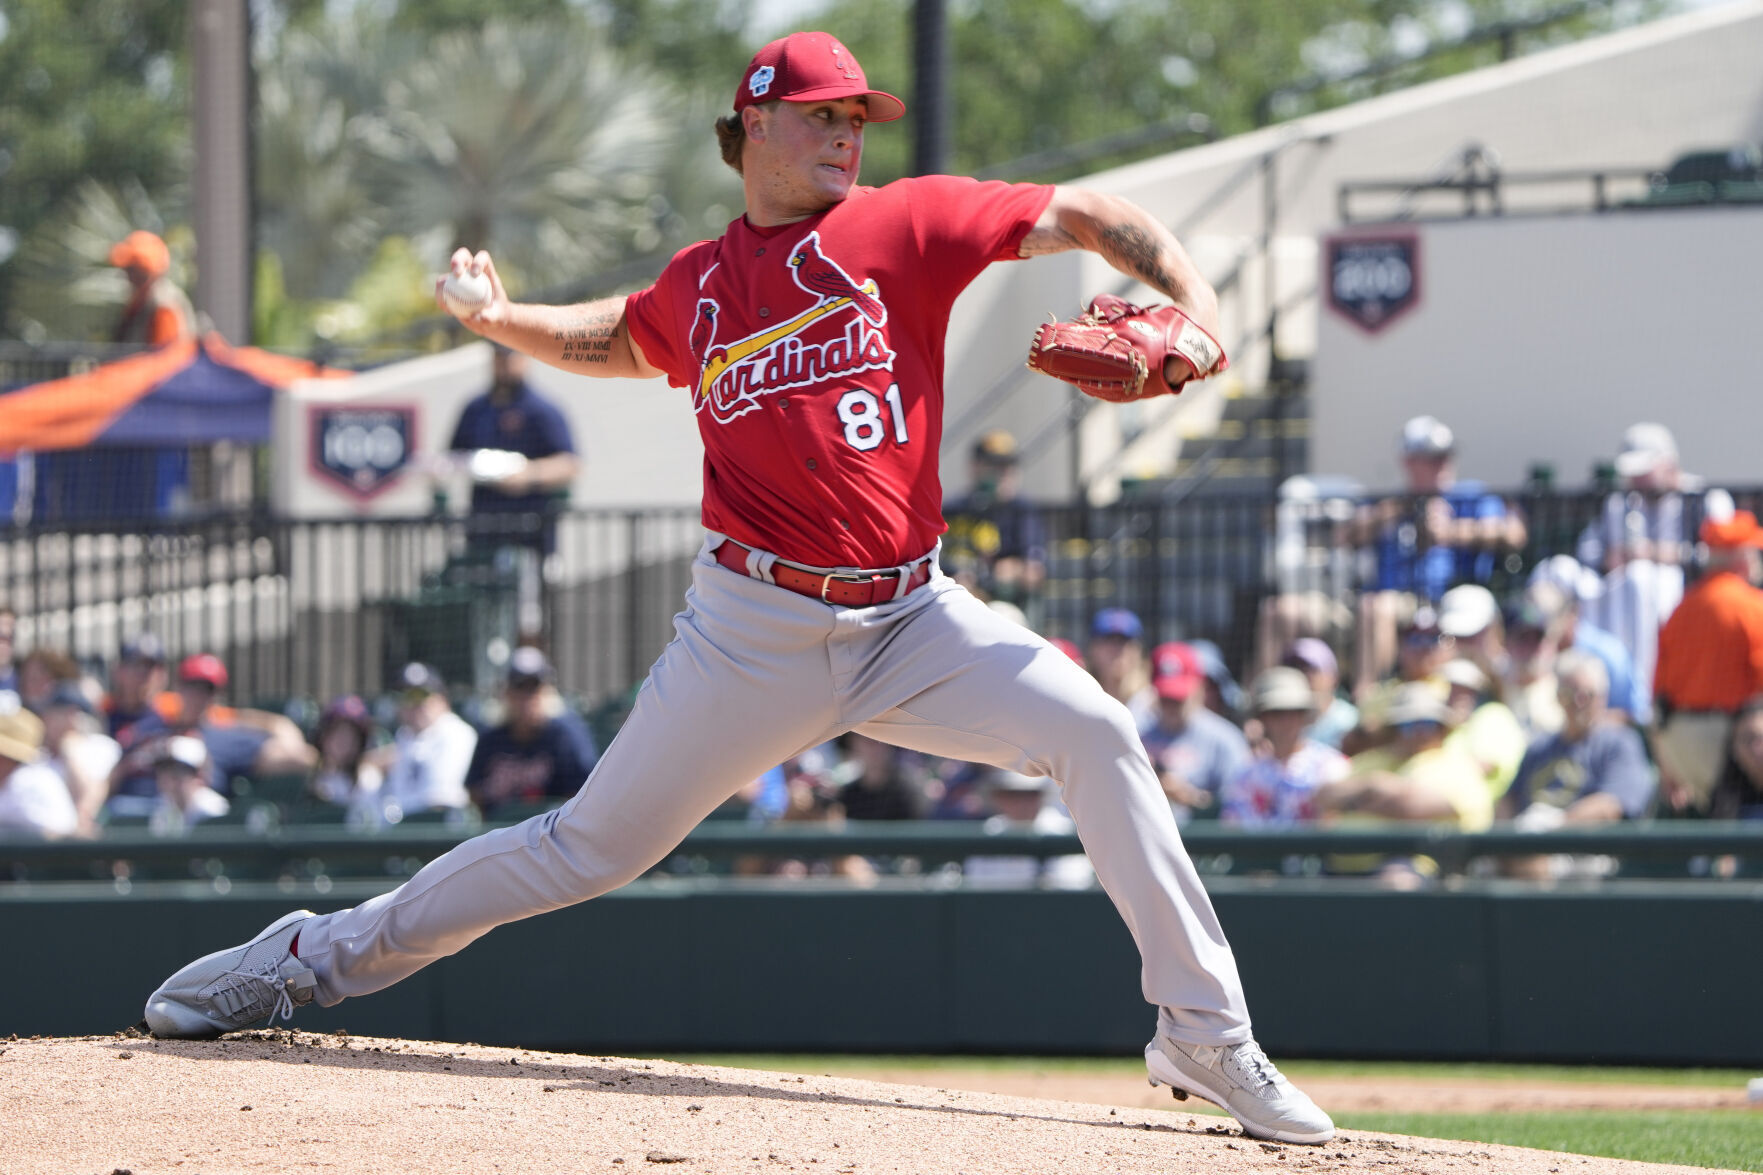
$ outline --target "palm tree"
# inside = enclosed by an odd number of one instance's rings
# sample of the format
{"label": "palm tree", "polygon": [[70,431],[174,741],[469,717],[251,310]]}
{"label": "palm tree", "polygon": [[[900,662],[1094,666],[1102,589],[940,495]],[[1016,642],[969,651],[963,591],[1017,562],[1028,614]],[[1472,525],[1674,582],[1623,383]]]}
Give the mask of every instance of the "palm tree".
{"label": "palm tree", "polygon": [[491,249],[512,290],[562,283],[656,247],[658,219],[677,237],[679,198],[666,199],[684,132],[693,132],[714,163],[714,147],[707,126],[681,126],[682,99],[648,70],[622,62],[577,20],[515,25],[497,21],[431,37],[389,27],[362,8],[354,20],[287,35],[259,68],[258,186],[259,242],[281,258],[286,288],[296,298],[339,298],[361,279],[380,240],[408,237],[424,261],[438,271],[456,244]]}
{"label": "palm tree", "polygon": [[505,269],[536,283],[554,282],[619,258],[650,214],[646,203],[658,192],[661,168],[676,146],[675,95],[649,72],[623,64],[596,40],[560,37],[552,26],[491,23],[479,33],[455,32],[439,37],[389,85],[383,133],[374,139],[394,223],[424,226],[423,240],[445,252],[459,244],[496,250]]}

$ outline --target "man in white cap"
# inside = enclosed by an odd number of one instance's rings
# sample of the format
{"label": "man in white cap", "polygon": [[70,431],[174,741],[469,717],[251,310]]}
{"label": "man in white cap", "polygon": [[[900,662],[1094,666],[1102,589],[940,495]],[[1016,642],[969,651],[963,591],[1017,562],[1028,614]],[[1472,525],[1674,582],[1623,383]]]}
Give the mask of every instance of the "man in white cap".
{"label": "man in white cap", "polygon": [[[1656,661],[1658,631],[1681,600],[1685,589],[1684,564],[1690,560],[1694,549],[1684,530],[1685,505],[1701,496],[1702,480],[1682,471],[1676,439],[1664,424],[1643,421],[1626,428],[1613,464],[1622,486],[1605,498],[1599,519],[1580,535],[1576,552],[1579,562],[1603,578],[1595,592],[1578,592],[1586,618],[1615,636],[1628,649],[1638,680],[1650,682]],[[1636,721],[1647,722],[1649,713],[1634,713]],[[1621,706],[1620,694],[1612,694],[1612,701]]]}
{"label": "man in white cap", "polygon": [[1457,478],[1455,437],[1450,428],[1430,415],[1408,419],[1400,435],[1400,454],[1406,482],[1405,492],[1365,504],[1342,534],[1343,542],[1376,549],[1376,578],[1364,588],[1359,601],[1356,697],[1361,697],[1395,664],[1396,630],[1402,615],[1421,602],[1437,603],[1449,587],[1461,583],[1485,583],[1492,575],[1499,553],[1523,548],[1528,534],[1522,515],[1480,483]]}

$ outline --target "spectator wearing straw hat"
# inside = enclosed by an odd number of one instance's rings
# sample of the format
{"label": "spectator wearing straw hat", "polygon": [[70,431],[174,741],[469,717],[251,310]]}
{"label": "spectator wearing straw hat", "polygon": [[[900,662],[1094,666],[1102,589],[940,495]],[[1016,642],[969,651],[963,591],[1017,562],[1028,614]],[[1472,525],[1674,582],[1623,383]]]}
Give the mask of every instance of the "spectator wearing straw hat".
{"label": "spectator wearing straw hat", "polygon": [[44,731],[41,719],[19,705],[15,696],[8,694],[0,705],[0,832],[56,838],[74,834],[80,821],[72,798],[63,780],[40,759]]}
{"label": "spectator wearing straw hat", "polygon": [[1652,747],[1664,778],[1666,800],[1673,809],[1705,812],[1726,760],[1733,712],[1763,689],[1763,592],[1754,585],[1759,576],[1763,529],[1750,511],[1738,510],[1724,518],[1707,518],[1699,534],[1708,551],[1706,570],[1661,629],[1654,683],[1656,718]]}
{"label": "spectator wearing straw hat", "polygon": [[1344,779],[1349,772],[1348,760],[1335,749],[1309,738],[1307,731],[1315,715],[1318,695],[1304,672],[1289,666],[1275,666],[1263,671],[1251,684],[1248,701],[1262,728],[1264,739],[1254,758],[1224,784],[1220,794],[1220,815],[1225,821],[1249,827],[1290,826],[1315,819],[1314,795],[1318,787]]}

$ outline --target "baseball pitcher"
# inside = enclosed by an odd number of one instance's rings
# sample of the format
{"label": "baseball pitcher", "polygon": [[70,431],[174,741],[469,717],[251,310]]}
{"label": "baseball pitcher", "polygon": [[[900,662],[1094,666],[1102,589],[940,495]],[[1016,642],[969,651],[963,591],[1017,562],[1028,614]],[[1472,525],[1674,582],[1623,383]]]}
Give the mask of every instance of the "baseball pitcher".
{"label": "baseball pitcher", "polygon": [[158,1036],[215,1036],[315,1000],[325,1006],[382,989],[505,923],[600,896],[642,875],[739,786],[804,749],[851,730],[900,746],[1057,780],[1100,880],[1143,955],[1142,994],[1159,1012],[1146,1055],[1151,1081],[1219,1103],[1256,1137],[1311,1144],[1332,1138],[1333,1122],[1275,1069],[1255,1043],[1234,959],[1126,709],[1045,639],[996,615],[937,568],[945,330],[956,295],[991,263],[1085,248],[1171,299],[1155,309],[1101,297],[1076,322],[1043,326],[1030,344],[1030,364],[1111,400],[1166,393],[1223,369],[1215,296],[1169,231],[1131,202],[1079,189],[929,175],[873,189],[856,184],[868,124],[901,118],[902,101],[870,87],[854,55],[828,33],[804,31],[768,44],[753,58],[717,131],[725,161],[742,176],[747,210],[717,239],[684,248],[644,291],[569,307],[511,303],[488,253],[456,252],[451,276],[491,287],[487,301],[450,303],[474,332],[564,370],[611,377],[665,377],[691,394],[704,445],[703,544],[676,628],[621,731],[578,793],[558,810],[458,845],[398,889],[336,914],[289,913],[249,942],[189,964],[149,998],[145,1018]]}

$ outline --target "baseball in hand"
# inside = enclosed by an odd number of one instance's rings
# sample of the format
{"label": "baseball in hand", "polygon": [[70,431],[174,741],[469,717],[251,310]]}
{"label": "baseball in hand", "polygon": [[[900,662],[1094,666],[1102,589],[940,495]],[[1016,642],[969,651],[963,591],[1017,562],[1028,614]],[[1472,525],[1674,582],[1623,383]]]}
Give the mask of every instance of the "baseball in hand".
{"label": "baseball in hand", "polygon": [[466,317],[483,310],[492,298],[492,288],[488,276],[467,272],[460,274],[449,274],[442,286],[441,297],[448,310],[459,317]]}

